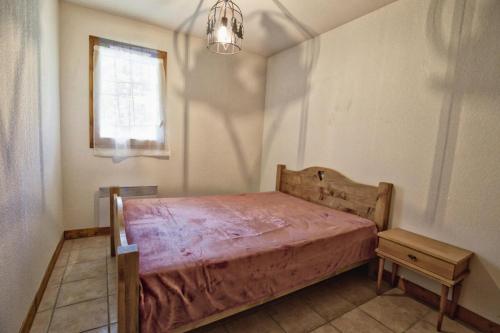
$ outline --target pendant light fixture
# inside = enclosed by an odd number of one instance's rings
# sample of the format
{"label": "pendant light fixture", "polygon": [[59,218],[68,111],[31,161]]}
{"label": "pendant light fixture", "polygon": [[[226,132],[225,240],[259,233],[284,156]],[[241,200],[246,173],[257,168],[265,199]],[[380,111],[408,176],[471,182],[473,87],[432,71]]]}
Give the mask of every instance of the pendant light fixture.
{"label": "pendant light fixture", "polygon": [[239,6],[235,4],[232,0],[218,0],[209,13],[207,27],[207,48],[213,52],[220,54],[236,54],[242,50],[243,30],[243,16]]}

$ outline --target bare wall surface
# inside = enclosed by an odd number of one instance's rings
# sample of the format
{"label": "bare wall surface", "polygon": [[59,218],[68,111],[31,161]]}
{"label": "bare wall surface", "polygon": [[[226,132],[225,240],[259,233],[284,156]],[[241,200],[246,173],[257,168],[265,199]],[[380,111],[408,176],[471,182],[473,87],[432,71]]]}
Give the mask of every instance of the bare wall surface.
{"label": "bare wall surface", "polygon": [[[471,266],[472,273],[465,283],[460,304],[496,322],[500,322],[500,260],[499,256],[500,228],[500,55],[500,0],[401,0],[270,58],[268,64],[261,176],[261,190],[273,190],[276,163],[284,163],[293,169],[316,165],[332,167],[359,181],[374,184],[380,181],[390,181],[396,185],[391,227],[401,227],[472,250],[476,253]],[[435,291],[439,290],[437,285],[403,270],[403,276]]]}
{"label": "bare wall surface", "polygon": [[[65,229],[71,229],[97,226],[95,193],[100,186],[119,185],[159,185],[160,195],[171,196],[258,191],[260,174],[260,159],[265,92],[266,60],[262,57],[248,53],[242,53],[233,57],[226,57],[209,53],[202,39],[192,38],[155,26],[62,2],[60,6],[62,147],[63,155]],[[127,159],[115,164],[111,159],[95,157],[89,148],[88,119],[89,98],[88,87],[88,35],[94,35],[143,46],[168,51],[167,104],[167,129],[172,154],[169,160],[143,157]],[[179,31],[189,31],[193,23],[188,20],[179,25]]]}
{"label": "bare wall surface", "polygon": [[60,159],[58,47],[58,2],[54,0],[29,1],[25,0],[2,0],[0,6],[0,150],[0,332],[17,332],[30,306],[52,255],[62,234],[62,193]]}

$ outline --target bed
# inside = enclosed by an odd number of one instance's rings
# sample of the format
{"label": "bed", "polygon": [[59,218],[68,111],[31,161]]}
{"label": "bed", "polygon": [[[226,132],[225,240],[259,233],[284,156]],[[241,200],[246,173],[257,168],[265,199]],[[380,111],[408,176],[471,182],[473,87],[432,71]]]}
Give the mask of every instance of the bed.
{"label": "bed", "polygon": [[278,165],[275,192],[176,198],[121,199],[118,187],[112,188],[110,197],[112,225],[111,253],[117,256],[118,273],[117,296],[119,332],[158,332],[185,332],[261,304],[367,263],[374,258],[378,231],[387,229],[392,189],[392,184],[380,183],[378,187],[355,183],[334,170],[316,167],[298,171],[287,170],[285,166]]}

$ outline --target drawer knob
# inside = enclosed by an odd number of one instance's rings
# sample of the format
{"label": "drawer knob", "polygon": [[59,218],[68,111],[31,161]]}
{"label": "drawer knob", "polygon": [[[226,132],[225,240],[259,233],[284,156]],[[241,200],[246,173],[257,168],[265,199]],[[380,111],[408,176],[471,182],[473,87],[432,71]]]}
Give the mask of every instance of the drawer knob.
{"label": "drawer knob", "polygon": [[417,261],[417,257],[413,255],[409,254],[408,255],[409,259],[412,261]]}

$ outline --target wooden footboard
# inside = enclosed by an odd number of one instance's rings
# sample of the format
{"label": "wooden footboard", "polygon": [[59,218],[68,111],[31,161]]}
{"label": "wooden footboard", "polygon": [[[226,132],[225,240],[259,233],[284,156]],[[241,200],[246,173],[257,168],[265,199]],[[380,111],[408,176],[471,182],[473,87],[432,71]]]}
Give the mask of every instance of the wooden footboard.
{"label": "wooden footboard", "polygon": [[117,299],[118,333],[135,333],[139,331],[139,298],[140,294],[139,271],[139,252],[136,244],[129,244],[126,236],[123,215],[123,201],[120,195],[120,191],[119,187],[112,187],[110,190],[110,201],[111,205],[110,209],[111,225],[111,255],[117,257]]}
{"label": "wooden footboard", "polygon": [[[389,183],[381,183],[377,186],[366,185],[354,182],[336,171],[331,169],[318,167],[309,168],[301,171],[290,171],[283,165],[277,165],[276,190],[322,205],[354,214],[367,218],[375,222],[380,231],[387,229],[389,218],[393,185]],[[110,192],[111,244],[111,256],[117,256],[118,282],[117,286],[118,300],[117,306],[118,314],[118,333],[132,333],[139,332],[139,301],[140,293],[139,270],[139,252],[136,244],[129,244],[125,231],[123,205],[119,187],[111,187]],[[246,310],[334,276],[344,272],[368,263],[370,261],[362,261],[339,270],[333,274],[325,276],[293,289],[257,302],[237,308],[231,309],[175,329],[173,332],[185,332]]]}

